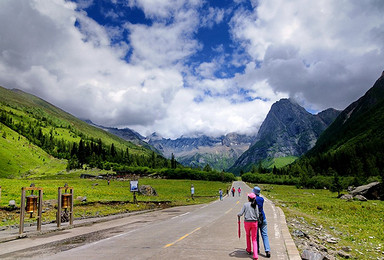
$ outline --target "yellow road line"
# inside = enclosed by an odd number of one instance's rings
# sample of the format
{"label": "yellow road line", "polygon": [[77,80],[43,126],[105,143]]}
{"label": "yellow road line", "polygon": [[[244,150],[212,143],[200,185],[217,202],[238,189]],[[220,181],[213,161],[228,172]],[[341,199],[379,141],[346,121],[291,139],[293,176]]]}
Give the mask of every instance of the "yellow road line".
{"label": "yellow road line", "polygon": [[195,232],[199,230],[201,227],[199,227],[197,228],[190,233],[187,234],[181,237],[177,240],[172,243],[165,245],[164,248],[170,247],[171,246],[185,238]]}
{"label": "yellow road line", "polygon": [[227,214],[232,211],[233,208],[229,209],[229,210],[224,213]]}
{"label": "yellow road line", "polygon": [[239,204],[239,201],[237,201],[236,204]]}

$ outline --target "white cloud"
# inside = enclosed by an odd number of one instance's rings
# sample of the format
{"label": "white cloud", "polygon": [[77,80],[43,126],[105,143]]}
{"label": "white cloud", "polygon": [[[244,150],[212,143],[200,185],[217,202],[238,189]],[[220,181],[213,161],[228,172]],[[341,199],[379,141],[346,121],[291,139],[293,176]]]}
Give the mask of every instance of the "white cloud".
{"label": "white cloud", "polygon": [[163,20],[168,20],[173,18],[179,16],[182,11],[194,9],[202,5],[203,2],[200,0],[139,0],[128,0],[130,6],[134,7],[135,6],[140,8],[144,11],[145,15],[149,18]]}
{"label": "white cloud", "polygon": [[[134,128],[144,134],[156,131],[167,138],[199,133],[215,135],[231,132],[255,133],[267,114],[272,103],[288,95],[296,98],[312,109],[317,110],[330,107],[343,108],[364,93],[381,73],[383,67],[384,53],[383,49],[384,35],[383,7],[379,1],[358,2],[325,0],[314,2],[309,6],[304,0],[287,1],[279,0],[252,1],[255,10],[237,8],[230,23],[232,39],[237,48],[230,58],[223,45],[217,45],[208,60],[191,62],[190,58],[203,49],[202,43],[196,36],[200,27],[205,29],[224,22],[231,11],[211,7],[200,13],[208,2],[197,0],[128,0],[128,5],[142,9],[147,19],[151,19],[151,24],[126,23],[124,27],[102,26],[77,9],[75,4],[62,0],[42,1],[2,0],[0,7],[0,85],[10,88],[19,88],[37,95],[79,117],[88,118],[99,124]],[[245,69],[231,78],[215,78],[218,71],[227,76],[224,69],[227,65]],[[93,1],[80,1],[80,9],[94,5]],[[122,14],[104,12],[108,17]],[[247,5],[246,1],[235,1],[239,5]],[[124,59],[129,54],[129,63]]]}
{"label": "white cloud", "polygon": [[289,1],[277,0],[259,1],[259,5],[253,12],[243,9],[237,11],[231,22],[233,38],[243,46],[252,59],[261,62],[261,69],[257,68],[258,79],[264,77],[272,88],[277,91],[287,92],[292,96],[302,96],[305,101],[317,109],[323,109],[330,107],[342,109],[362,95],[371,86],[382,70],[384,57],[383,45],[384,35],[383,31],[384,21],[382,17],[383,9],[377,1],[368,1],[363,3],[355,1],[336,1],[328,0],[312,2],[310,6],[303,0]]}
{"label": "white cloud", "polygon": [[[47,2],[35,1],[10,1],[0,9],[2,22],[8,25],[1,28],[0,34],[9,36],[0,41],[1,58],[0,65],[0,74],[1,84],[7,87],[21,88],[37,95],[49,101],[82,118],[90,118],[98,123],[109,125],[121,125],[140,124],[147,125],[166,114],[167,105],[171,100],[176,88],[182,87],[182,78],[179,72],[171,69],[146,69],[139,65],[133,66],[126,63],[120,59],[122,54],[120,50],[111,47],[108,40],[107,33],[104,29],[81,13],[75,12],[75,5],[62,1],[51,1]],[[22,17],[28,17],[26,22],[13,14],[20,12]],[[74,25],[76,20],[81,24],[81,33]]]}
{"label": "white cloud", "polygon": [[151,26],[143,25],[135,25],[131,24],[127,26],[131,33],[130,40],[133,50],[132,58],[131,59],[133,64],[140,64],[147,67],[166,67],[174,65],[181,62],[186,58],[196,52],[200,47],[198,42],[191,37],[191,32],[187,32],[188,28],[194,27],[193,23],[191,26],[187,21],[186,24],[181,23],[175,24],[169,26],[161,24],[155,24]]}

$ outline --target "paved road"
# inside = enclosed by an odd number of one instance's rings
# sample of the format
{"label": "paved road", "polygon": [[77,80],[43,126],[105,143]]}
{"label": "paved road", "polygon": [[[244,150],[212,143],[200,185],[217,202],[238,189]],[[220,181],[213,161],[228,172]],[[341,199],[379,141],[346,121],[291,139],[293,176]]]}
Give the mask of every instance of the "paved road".
{"label": "paved road", "polygon": [[[242,224],[241,229],[242,237],[238,239],[237,226],[237,214],[247,199],[246,194],[252,190],[242,182],[235,182],[234,186],[243,189],[242,195],[225,197],[222,202],[218,200],[209,204],[170,208],[165,210],[151,212],[92,225],[58,232],[38,237],[22,239],[0,244],[0,258],[13,259],[114,259],[240,259],[252,259],[245,251],[245,234]],[[269,259],[301,259],[295,253],[297,248],[293,248],[294,254],[290,254],[291,248],[289,238],[281,210],[273,206],[270,201],[266,199],[265,208],[268,220],[268,232],[270,240],[272,257]],[[261,242],[261,253],[258,259],[266,259]]]}

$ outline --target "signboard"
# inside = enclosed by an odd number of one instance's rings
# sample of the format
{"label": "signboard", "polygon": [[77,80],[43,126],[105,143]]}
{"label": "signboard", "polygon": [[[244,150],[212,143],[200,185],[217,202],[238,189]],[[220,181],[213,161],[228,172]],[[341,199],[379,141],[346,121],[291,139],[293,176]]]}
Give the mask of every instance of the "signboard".
{"label": "signboard", "polygon": [[136,180],[131,180],[130,183],[130,191],[133,192],[138,191],[138,181]]}

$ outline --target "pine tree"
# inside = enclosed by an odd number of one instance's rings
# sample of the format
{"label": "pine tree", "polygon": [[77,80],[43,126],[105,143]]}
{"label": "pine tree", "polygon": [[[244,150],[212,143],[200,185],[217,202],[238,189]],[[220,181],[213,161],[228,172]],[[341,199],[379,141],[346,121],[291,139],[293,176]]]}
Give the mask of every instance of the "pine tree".
{"label": "pine tree", "polygon": [[203,169],[203,171],[209,172],[213,170],[212,169],[210,165],[208,164],[207,163]]}
{"label": "pine tree", "polygon": [[329,171],[333,173],[333,182],[331,186],[330,187],[330,191],[335,192],[339,193],[338,194],[338,197],[340,197],[340,193],[342,190],[343,189],[342,186],[339,176],[337,172],[331,169]]}
{"label": "pine tree", "polygon": [[171,167],[172,169],[176,169],[176,162],[174,154],[172,152],[171,159]]}

